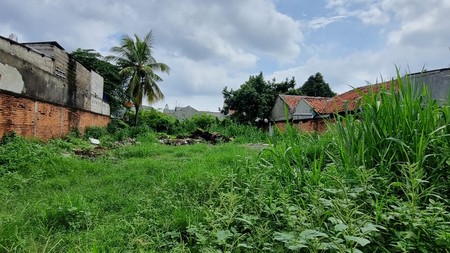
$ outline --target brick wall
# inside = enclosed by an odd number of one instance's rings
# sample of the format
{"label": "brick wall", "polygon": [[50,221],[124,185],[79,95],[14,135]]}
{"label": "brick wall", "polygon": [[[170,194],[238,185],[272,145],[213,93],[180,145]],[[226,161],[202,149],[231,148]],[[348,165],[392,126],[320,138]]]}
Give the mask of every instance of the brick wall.
{"label": "brick wall", "polygon": [[64,107],[57,105],[38,101],[11,94],[5,93],[0,91],[0,138],[5,133],[13,131],[22,136],[29,137],[34,137],[45,140],[52,138],[63,137],[71,131],[77,128],[82,132],[89,126],[106,126],[110,121],[109,116],[101,115],[86,111]]}
{"label": "brick wall", "polygon": [[[296,127],[298,129],[303,132],[317,132],[322,133],[326,131],[327,129],[327,122],[323,119],[310,119],[308,120],[300,121],[292,123],[292,126]],[[285,131],[286,127],[286,122],[277,122],[276,125],[281,131]]]}

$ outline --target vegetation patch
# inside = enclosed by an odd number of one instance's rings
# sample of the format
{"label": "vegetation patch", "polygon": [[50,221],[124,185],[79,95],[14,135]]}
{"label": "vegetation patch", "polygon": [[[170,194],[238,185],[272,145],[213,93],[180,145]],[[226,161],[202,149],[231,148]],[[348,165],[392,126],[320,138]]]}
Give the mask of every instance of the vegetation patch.
{"label": "vegetation patch", "polygon": [[[220,142],[216,145],[202,144],[181,146],[161,145],[155,132],[148,125],[128,126],[115,121],[105,130],[95,130],[110,154],[118,159],[82,159],[76,156],[63,156],[67,150],[89,146],[86,136],[80,139],[73,136],[44,143],[13,136],[5,137],[0,148],[0,252],[297,252],[447,252],[450,247],[449,163],[450,157],[450,106],[448,102],[440,106],[430,99],[426,90],[414,94],[406,78],[398,90],[384,89],[381,93],[367,95],[357,114],[343,115],[323,135],[302,133],[289,126],[284,133],[275,131],[272,137],[248,125],[238,125],[228,121],[210,123],[207,131],[236,137],[233,142]],[[110,150],[112,142],[136,137],[137,145],[124,145]],[[269,146],[253,144],[269,142]],[[177,129],[181,135],[187,129]]]}
{"label": "vegetation patch", "polygon": [[202,129],[198,128],[188,136],[177,135],[179,136],[172,138],[169,136],[160,136],[159,141],[160,143],[168,145],[173,145],[177,146],[182,145],[190,145],[204,142],[215,145],[216,144],[230,142],[234,138],[225,136],[217,132],[213,132],[211,133]]}

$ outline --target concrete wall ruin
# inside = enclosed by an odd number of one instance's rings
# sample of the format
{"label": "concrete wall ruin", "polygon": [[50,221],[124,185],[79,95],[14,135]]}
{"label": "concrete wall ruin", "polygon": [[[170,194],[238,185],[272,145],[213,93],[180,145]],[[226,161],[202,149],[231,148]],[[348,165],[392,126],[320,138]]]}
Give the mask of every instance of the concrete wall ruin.
{"label": "concrete wall ruin", "polygon": [[[28,130],[23,132],[25,136],[31,136],[47,138],[49,136],[55,137],[60,136],[53,128],[54,124],[59,125],[56,127],[62,129],[59,133],[67,133],[66,126],[70,129],[77,128],[83,129],[90,124],[81,123],[84,115],[91,114],[94,118],[96,113],[103,118],[100,125],[104,125],[104,121],[109,121],[109,105],[102,100],[103,94],[103,78],[95,72],[87,69],[82,65],[71,58],[57,42],[28,43],[22,44],[0,36],[0,135],[9,130],[20,132],[29,125],[39,128],[39,117],[27,117],[31,114],[41,115],[39,109],[36,105],[44,106],[45,104],[52,105],[48,114],[60,119],[77,118],[79,122],[71,124],[53,122],[46,125],[48,129],[52,129],[50,134],[34,131],[32,135]],[[10,99],[16,101],[17,108],[11,106]],[[18,116],[17,112],[24,115]],[[74,117],[78,114],[83,116]],[[51,122],[49,119],[44,122]]]}

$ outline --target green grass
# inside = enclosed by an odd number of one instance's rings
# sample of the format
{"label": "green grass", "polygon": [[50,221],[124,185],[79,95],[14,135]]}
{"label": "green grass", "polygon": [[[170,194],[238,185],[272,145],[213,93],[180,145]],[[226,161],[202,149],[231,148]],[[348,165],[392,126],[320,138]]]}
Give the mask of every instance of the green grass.
{"label": "green grass", "polygon": [[277,240],[285,243],[286,248],[293,249],[308,248],[309,251],[420,252],[449,252],[450,244],[450,210],[449,206],[450,128],[449,101],[440,106],[430,98],[427,90],[415,91],[408,78],[401,79],[399,74],[398,89],[383,89],[381,93],[364,95],[364,101],[359,112],[336,118],[338,123],[330,125],[330,130],[325,134],[320,136],[297,133],[293,128],[288,127],[287,132],[275,139],[271,148],[263,153],[262,157],[276,183],[281,186],[274,187],[287,192],[288,196],[299,196],[301,209],[310,211],[308,215],[302,214],[302,224],[291,227],[284,226],[281,231],[277,231]]}
{"label": "green grass", "polygon": [[[204,221],[204,205],[216,193],[217,188],[239,163],[239,159],[247,157],[256,157],[258,151],[236,144],[225,144],[215,147],[204,144],[179,147],[165,146],[151,142],[145,142],[139,145],[125,147],[111,151],[93,161],[80,159],[72,155],[64,157],[54,151],[53,146],[36,143],[27,143],[37,151],[25,150],[32,156],[43,152],[49,156],[40,156],[40,164],[28,164],[24,170],[20,167],[9,168],[0,179],[0,195],[1,199],[0,214],[0,251],[28,251],[49,252],[73,251],[82,252],[96,251],[157,250],[168,249],[173,244],[181,243],[180,233],[192,222]],[[4,151],[27,142],[18,138],[2,147]]]}
{"label": "green grass", "polygon": [[89,150],[89,143],[70,135],[66,140],[54,140],[47,143],[11,137],[2,139],[0,146],[0,252],[449,252],[450,244],[449,170],[450,166],[450,118],[448,102],[440,106],[430,100],[426,90],[418,93],[412,91],[409,81],[405,79],[398,90],[385,89],[383,93],[367,95],[359,113],[341,118],[323,135],[301,133],[288,126],[286,133],[277,133],[269,140],[271,145],[262,151],[247,143],[265,142],[268,135],[248,126],[212,124],[208,129],[237,137],[234,142],[216,145],[198,144],[190,146],[163,146],[156,141],[156,134],[144,127],[128,128],[117,124],[113,135],[108,135],[101,129],[90,129],[91,133],[99,136],[108,147],[113,147],[116,139],[122,140],[129,136],[137,136],[139,143],[103,151],[101,156],[84,159],[73,154],[73,149]]}

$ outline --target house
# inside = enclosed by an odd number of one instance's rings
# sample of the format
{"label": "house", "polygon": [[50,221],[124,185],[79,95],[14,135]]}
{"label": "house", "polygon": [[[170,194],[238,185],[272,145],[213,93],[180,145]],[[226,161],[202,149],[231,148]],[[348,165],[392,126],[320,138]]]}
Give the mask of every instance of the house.
{"label": "house", "polygon": [[[359,102],[361,100],[362,94],[366,94],[370,92],[379,92],[382,86],[389,88],[390,83],[384,83],[380,84],[370,85],[356,88],[331,98],[288,95],[279,95],[271,112],[271,117],[275,124],[282,130],[284,129],[287,121],[302,131],[311,132],[322,132],[326,131],[326,121],[334,121],[335,116],[342,113],[356,110]],[[285,107],[287,110],[288,121],[286,118]]]}
{"label": "house", "polygon": [[219,112],[201,111],[199,111],[194,108],[190,106],[182,107],[177,107],[176,106],[174,110],[169,109],[168,105],[167,104],[163,110],[163,113],[174,116],[176,118],[181,121],[188,119],[194,116],[194,115],[205,114],[210,115],[219,119],[219,120],[223,120],[225,117],[225,115]]}
{"label": "house", "polygon": [[[280,129],[284,129],[287,121],[291,123],[300,130],[309,132],[313,131],[322,132],[326,131],[326,121],[333,121],[336,115],[346,112],[354,112],[362,98],[362,94],[367,94],[371,92],[379,92],[382,87],[390,89],[391,81],[387,82],[359,87],[348,91],[331,98],[285,95],[279,95],[271,112],[271,117],[273,121]],[[436,100],[441,104],[450,97],[450,68],[445,68],[429,71],[424,71],[407,75],[413,88],[413,92],[419,93],[425,85],[432,98]],[[285,107],[287,110],[287,120],[286,118]],[[392,83],[397,84],[396,79]],[[405,80],[405,76],[401,79]]]}
{"label": "house", "polygon": [[[284,95],[280,94],[277,98],[274,106],[271,112],[271,118],[280,129],[284,129],[285,127],[286,121],[288,121],[296,125],[300,129],[306,131],[317,131],[322,132],[326,126],[324,121],[319,119],[327,118],[330,115],[322,113],[326,106],[330,98],[289,95]],[[286,114],[288,116],[288,120],[286,120]]]}
{"label": "house", "polygon": [[24,43],[20,43],[13,39],[0,36],[0,136],[11,131],[23,136],[45,139],[63,136],[73,130],[78,129],[82,131],[88,126],[105,126],[110,120],[110,114],[109,105],[102,100],[103,94],[103,77],[97,73],[86,68],[67,54],[62,46],[55,41]]}

